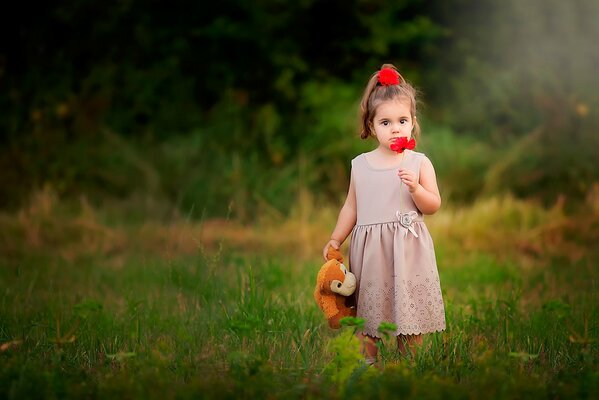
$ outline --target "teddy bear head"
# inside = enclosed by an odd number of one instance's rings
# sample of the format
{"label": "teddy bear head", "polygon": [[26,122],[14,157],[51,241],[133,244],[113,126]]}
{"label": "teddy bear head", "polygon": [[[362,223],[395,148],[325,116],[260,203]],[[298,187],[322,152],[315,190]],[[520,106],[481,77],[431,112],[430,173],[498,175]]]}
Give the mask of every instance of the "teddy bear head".
{"label": "teddy bear head", "polygon": [[356,286],[356,278],[354,274],[349,271],[343,263],[343,258],[339,250],[329,247],[327,258],[328,260],[320,269],[317,279],[320,291],[324,294],[328,292],[335,293],[344,296],[348,296],[354,293]]}

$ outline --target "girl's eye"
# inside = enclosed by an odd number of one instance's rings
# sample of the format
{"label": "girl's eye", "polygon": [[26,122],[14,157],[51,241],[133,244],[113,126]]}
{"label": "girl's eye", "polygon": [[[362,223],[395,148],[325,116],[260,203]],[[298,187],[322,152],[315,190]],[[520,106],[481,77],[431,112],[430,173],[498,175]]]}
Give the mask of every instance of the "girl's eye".
{"label": "girl's eye", "polygon": [[384,126],[386,126],[390,123],[387,121],[383,121],[382,124]]}

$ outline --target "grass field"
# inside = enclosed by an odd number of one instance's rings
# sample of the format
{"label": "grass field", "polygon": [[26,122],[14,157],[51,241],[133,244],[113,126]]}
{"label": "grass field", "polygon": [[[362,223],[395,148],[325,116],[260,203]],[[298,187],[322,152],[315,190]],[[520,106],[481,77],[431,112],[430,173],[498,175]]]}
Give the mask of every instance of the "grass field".
{"label": "grass field", "polygon": [[33,196],[30,204],[17,213],[0,215],[0,286],[0,398],[374,398],[599,398],[598,316],[599,207],[590,202],[584,215],[565,215],[559,205],[546,209],[510,198],[480,200],[467,209],[447,209],[427,219],[436,247],[448,327],[444,333],[430,334],[415,357],[401,357],[394,351],[392,339],[383,341],[380,369],[361,365],[352,326],[331,332],[312,298],[315,275],[322,263],[318,252],[334,223],[335,209],[320,209],[306,199],[286,220],[266,220],[247,227],[231,221],[191,221],[184,216],[134,219],[126,207],[96,209],[82,199],[80,204],[64,204],[49,189]]}

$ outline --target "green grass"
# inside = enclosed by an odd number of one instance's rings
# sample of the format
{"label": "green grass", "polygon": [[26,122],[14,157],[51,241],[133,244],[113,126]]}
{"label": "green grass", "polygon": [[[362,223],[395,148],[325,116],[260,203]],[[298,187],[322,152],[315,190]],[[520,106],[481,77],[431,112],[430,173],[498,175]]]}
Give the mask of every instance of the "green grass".
{"label": "green grass", "polygon": [[[3,257],[0,266],[0,398],[266,398],[444,398],[596,398],[599,394],[597,279],[596,265],[599,255],[591,249],[575,261],[557,257],[540,258],[532,265],[515,256],[500,257],[483,246],[481,251],[456,252],[457,242],[442,235],[435,237],[447,318],[447,332],[427,335],[423,347],[414,358],[396,354],[392,339],[383,340],[381,368],[368,368],[355,361],[358,350],[352,338],[353,327],[331,332],[311,296],[320,262],[317,254],[307,259],[266,250],[250,252],[232,242],[220,241],[220,247],[197,246],[194,252],[177,252],[152,244],[144,246],[140,227],[102,227],[102,217],[69,215],[47,209],[45,213],[21,215],[26,225],[16,222],[19,218],[4,216]],[[26,229],[36,223],[52,236],[35,236]]]}

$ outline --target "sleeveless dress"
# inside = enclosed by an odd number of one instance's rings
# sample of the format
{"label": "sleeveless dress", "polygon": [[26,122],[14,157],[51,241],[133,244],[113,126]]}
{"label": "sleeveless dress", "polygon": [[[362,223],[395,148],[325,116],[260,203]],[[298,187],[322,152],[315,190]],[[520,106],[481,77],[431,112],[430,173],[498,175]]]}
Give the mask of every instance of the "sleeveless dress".
{"label": "sleeveless dress", "polygon": [[[446,328],[444,307],[432,238],[423,220],[423,216],[414,203],[406,185],[401,183],[397,173],[400,166],[386,169],[373,169],[363,153],[352,160],[352,175],[356,192],[357,220],[351,234],[350,253],[350,266],[357,279],[355,298],[357,309],[357,316],[365,319],[363,333],[373,337],[382,337],[377,329],[381,322],[391,322],[398,326],[394,334],[417,334],[441,331]],[[401,167],[412,170],[419,176],[421,162],[427,157],[422,153],[406,150]],[[401,223],[402,214],[406,227]]]}

